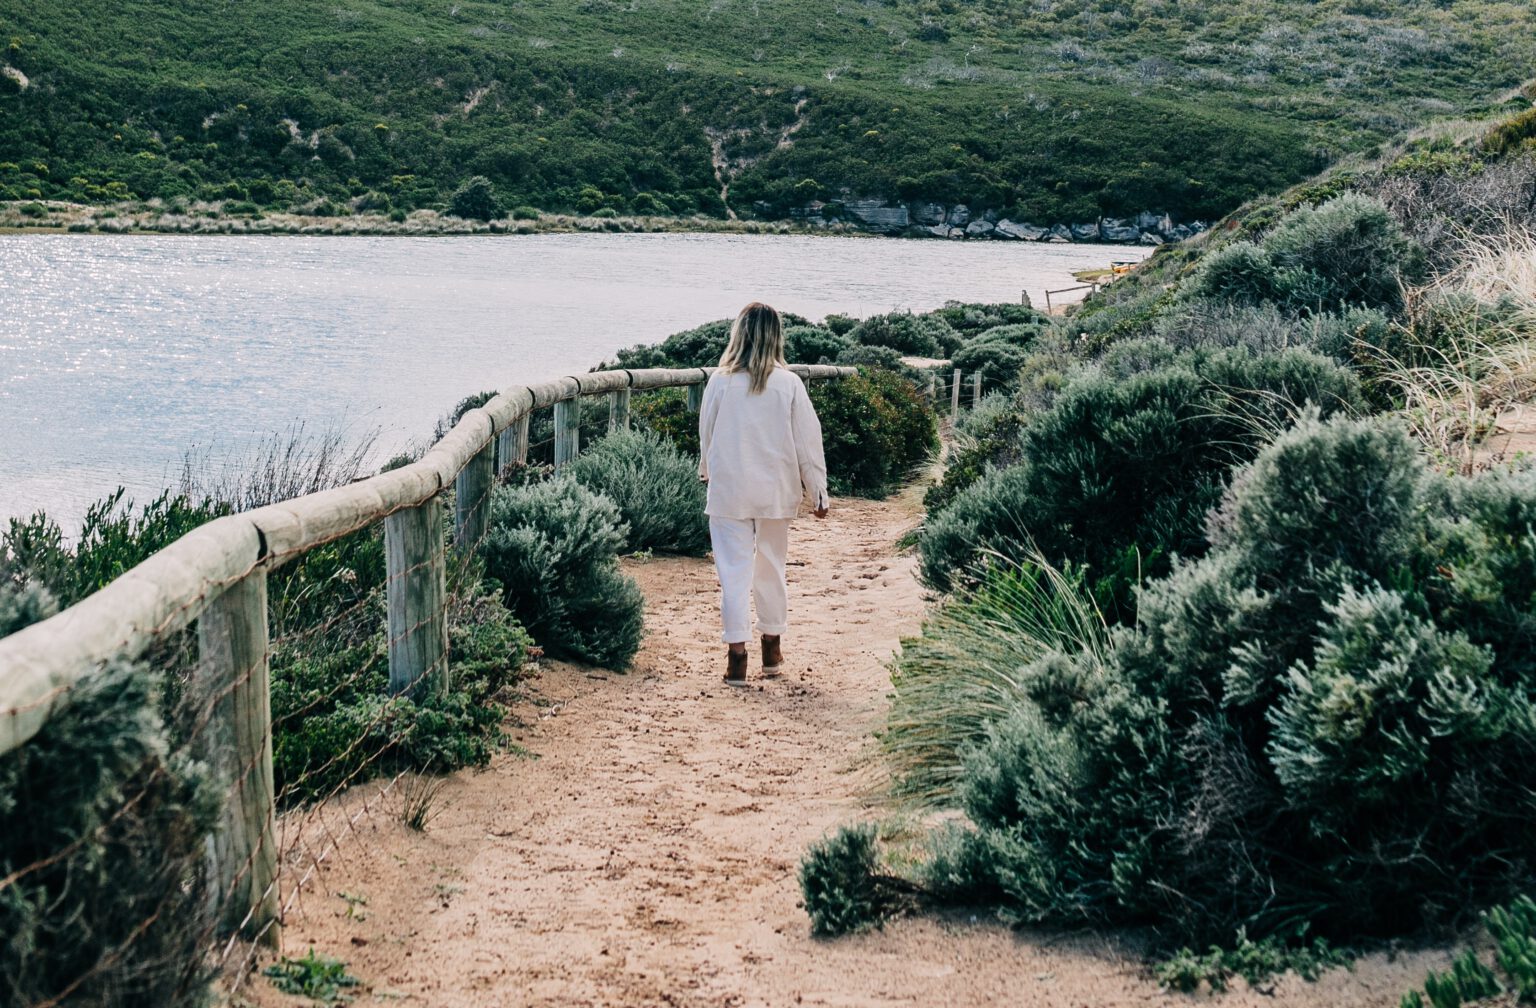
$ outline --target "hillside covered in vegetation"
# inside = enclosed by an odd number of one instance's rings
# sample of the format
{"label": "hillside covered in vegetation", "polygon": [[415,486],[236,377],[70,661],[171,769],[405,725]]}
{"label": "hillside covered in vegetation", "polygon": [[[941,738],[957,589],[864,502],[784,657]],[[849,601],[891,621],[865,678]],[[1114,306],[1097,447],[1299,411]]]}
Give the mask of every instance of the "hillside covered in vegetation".
{"label": "hillside covered in vegetation", "polygon": [[1077,221],[1149,211],[1206,220],[1435,115],[1491,112],[1536,56],[1536,16],[1528,4],[1462,0],[1259,0],[1238,6],[1211,0],[873,0],[828,4],[803,0],[523,0],[507,3],[406,0],[285,0],[260,6],[142,0],[123,3],[37,1],[0,12],[0,200],[210,199],[332,213],[441,206],[472,175],[489,178],[500,204],[562,211],[778,217],[814,201],[964,202],[1024,221]]}

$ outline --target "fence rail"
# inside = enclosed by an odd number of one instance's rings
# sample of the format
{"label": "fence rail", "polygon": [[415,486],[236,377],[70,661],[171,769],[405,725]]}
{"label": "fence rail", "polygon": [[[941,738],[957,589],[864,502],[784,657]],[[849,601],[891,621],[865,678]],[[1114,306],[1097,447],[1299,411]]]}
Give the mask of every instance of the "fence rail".
{"label": "fence rail", "polygon": [[[418,462],[361,481],[210,521],[188,533],[93,594],[54,616],[0,639],[0,755],[22,746],[68,703],[79,684],[115,657],[137,658],[154,642],[197,623],[199,687],[209,699],[202,752],[229,789],[222,820],[208,847],[225,929],[275,944],[279,911],[269,680],[270,655],[267,573],[309,551],[382,521],[385,539],[389,681],[392,694],[421,689],[444,691],[449,685],[445,573],[449,555],[470,552],[485,532],[488,496],[499,467],[527,460],[530,415],[541,408],[555,407],[554,457],[558,468],[579,451],[580,399],[589,396],[610,396],[609,427],[628,427],[631,392],[685,386],[690,409],[696,410],[712,368],[603,371],[518,387],[468,411]],[[792,365],[803,381],[855,375],[854,367]],[[443,494],[455,491],[453,531],[444,543]]]}

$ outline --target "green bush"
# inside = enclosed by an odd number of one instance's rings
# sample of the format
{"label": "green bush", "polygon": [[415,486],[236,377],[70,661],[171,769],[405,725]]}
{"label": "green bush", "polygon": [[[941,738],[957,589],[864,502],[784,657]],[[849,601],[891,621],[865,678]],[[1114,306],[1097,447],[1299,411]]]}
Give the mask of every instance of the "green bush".
{"label": "green bush", "polygon": [[826,316],[823,323],[825,327],[838,336],[847,336],[858,324],[858,320],[849,316],[835,313]]}
{"label": "green bush", "polygon": [[946,357],[959,346],[962,337],[945,320],[936,315],[915,315],[904,311],[869,317],[858,323],[848,334],[851,340],[859,345],[889,347],[903,355],[934,358]]}
{"label": "green bush", "polygon": [[[158,676],[143,664],[115,661],[75,686],[68,704],[22,747],[0,757],[0,876],[8,880],[0,892],[0,985],[17,1004],[38,1004],[54,999],[93,1004],[138,1003],[190,1008],[203,1005],[210,974],[204,952],[211,927],[209,882],[204,873],[204,838],[217,819],[217,799],[200,765],[174,747],[173,733],[163,719]],[[52,613],[54,604],[40,586],[21,584],[0,558],[0,638]]]}
{"label": "green bush", "polygon": [[204,522],[228,512],[229,507],[211,502],[193,503],[187,498],[167,491],[137,510],[122,488],[88,506],[76,544],[66,545],[61,527],[43,512],[9,520],[7,532],[0,539],[0,554],[9,554],[12,569],[28,580],[47,589],[65,608],[97,590]]}
{"label": "green bush", "polygon": [[821,937],[834,937],[878,926],[890,915],[893,905],[890,893],[883,887],[877,871],[878,859],[874,827],[866,825],[842,829],[810,847],[799,869],[799,878],[804,904],[812,923],[812,934]]}
{"label": "green bush", "polygon": [[531,486],[499,488],[492,496],[487,534],[480,547],[489,573],[503,584],[505,604],[549,654],[618,669],[626,668],[641,645],[644,600],[635,581],[620,572],[616,557],[628,534],[616,504],[566,477]]}
{"label": "green bush", "polygon": [[454,191],[449,201],[449,213],[460,218],[488,221],[500,218],[503,214],[496,198],[493,185],[489,179],[481,175],[475,175],[468,179]]}
{"label": "green bush", "polygon": [[992,328],[968,339],[953,353],[951,363],[969,382],[976,373],[982,374],[983,389],[993,391],[1012,391],[1018,387],[1022,368],[1032,355],[1033,342],[1040,332],[1039,326],[1024,324],[1011,324]]}
{"label": "green bush", "polygon": [[[617,351],[615,367],[628,369],[661,368],[711,367],[717,365],[728,342],[732,319],[722,319],[671,335],[657,345],[637,346]],[[607,365],[598,365],[600,370]]]}
{"label": "green bush", "polygon": [[978,407],[961,414],[954,431],[941,481],[927,490],[924,496],[924,507],[930,521],[962,491],[973,484],[990,468],[1007,468],[1020,462],[1019,438],[1026,417],[1008,395],[997,393],[984,396]]}
{"label": "green bush", "polygon": [[811,397],[821,423],[831,492],[879,499],[890,493],[937,449],[936,418],[931,408],[908,380],[898,374],[878,369],[868,369],[853,377],[812,383]]}
{"label": "green bush", "polygon": [[1302,206],[1285,215],[1259,245],[1243,241],[1235,242],[1204,257],[1186,289],[1186,297],[1253,305],[1272,302],[1289,312],[1341,312],[1352,307],[1378,308],[1391,312],[1402,308],[1403,285],[1422,279],[1425,260],[1423,250],[1405,235],[1398,223],[1378,200],[1348,192],[1316,207]]}
{"label": "green bush", "polygon": [[1026,305],[1009,303],[965,303],[952,301],[932,314],[948,323],[964,340],[969,340],[984,332],[1004,326],[1030,325],[1039,332],[1044,330],[1050,321],[1048,317]]}
{"label": "green bush", "polygon": [[616,431],[603,438],[567,466],[567,474],[588,489],[613,501],[628,530],[623,546],[624,551],[653,550],[699,556],[708,551],[710,543],[704,487],[698,477],[698,460],[685,456],[671,441],[651,431]]}
{"label": "green bush", "polygon": [[698,414],[688,411],[686,391],[680,388],[664,388],[632,397],[631,408],[632,420],[639,429],[651,431],[667,439],[684,455],[698,458],[700,447]]}
{"label": "green bush", "polygon": [[1211,521],[1211,553],[1146,586],[1134,630],[1120,631],[1102,662],[1088,652],[1064,653],[1031,666],[1033,706],[992,726],[987,742],[969,753],[963,803],[978,830],[941,848],[935,863],[952,878],[950,892],[984,893],[1020,919],[1151,921],[1170,937],[1209,942],[1242,927],[1257,940],[1305,925],[1323,937],[1401,934],[1439,923],[1528,881],[1528,825],[1536,773],[1536,708],[1529,643],[1531,587],[1536,574],[1536,476],[1526,473],[1451,482],[1427,469],[1406,433],[1358,421],[1306,419],[1267,448],[1235,479]]}
{"label": "green bush", "polygon": [[541,213],[537,207],[522,205],[513,208],[510,214],[511,218],[516,221],[533,220],[540,219]]}
{"label": "green bush", "polygon": [[854,345],[847,337],[836,333],[830,329],[814,326],[790,326],[784,331],[786,360],[791,363],[817,364],[837,360],[838,354]]}
{"label": "green bush", "polygon": [[1078,378],[1045,413],[1033,417],[1019,439],[1020,466],[990,472],[960,494],[926,526],[921,539],[923,576],[941,590],[967,579],[969,567],[993,551],[1018,560],[1036,548],[1052,564],[1086,565],[1096,593],[1115,619],[1128,618],[1135,581],[1165,571],[1172,556],[1196,556],[1204,553],[1203,515],[1220,497],[1228,467],[1253,456],[1271,433],[1287,424],[1308,401],[1331,413],[1358,405],[1359,391],[1354,376],[1336,364],[1301,350],[1259,357],[1239,351],[1194,351],[1176,355],[1156,342],[1120,344],[1097,373]]}

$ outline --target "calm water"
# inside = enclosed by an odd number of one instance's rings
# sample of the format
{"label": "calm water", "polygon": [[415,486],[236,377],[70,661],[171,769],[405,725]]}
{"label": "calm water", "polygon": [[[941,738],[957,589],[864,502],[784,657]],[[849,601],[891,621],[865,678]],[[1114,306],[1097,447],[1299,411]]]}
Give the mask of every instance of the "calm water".
{"label": "calm water", "polygon": [[89,503],[123,484],[142,501],[174,481],[185,454],[236,455],[264,436],[303,420],[312,430],[343,426],[360,438],[377,429],[381,458],[431,431],[434,421],[466,394],[585,371],[617,349],[732,314],[753,298],[818,320],[832,311],[861,316],[899,309],[926,310],[950,300],[1015,301],[1023,288],[1041,305],[1045,289],[1072,285],[1071,271],[1140,256],[1144,250],[1087,246],[708,235],[573,235],[481,238],[165,237],[10,235],[0,239],[0,517],[46,508],[71,528]]}

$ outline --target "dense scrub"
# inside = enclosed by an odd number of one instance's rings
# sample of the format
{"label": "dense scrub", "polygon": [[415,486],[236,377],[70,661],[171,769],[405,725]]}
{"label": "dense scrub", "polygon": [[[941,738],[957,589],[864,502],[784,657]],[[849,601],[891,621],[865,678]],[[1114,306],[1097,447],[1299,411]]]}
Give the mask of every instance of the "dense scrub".
{"label": "dense scrub", "polygon": [[721,143],[731,202],[738,213],[777,215],[810,201],[869,196],[986,206],[1028,220],[1085,220],[1149,209],[1205,219],[1301,178],[1341,151],[1360,149],[1422,118],[1426,93],[1469,111],[1517,80],[1532,58],[1529,11],[1467,0],[1354,9],[1278,0],[1253,5],[1120,3],[1111,8],[895,3],[834,9],[800,0],[762,8],[668,0],[634,9],[614,3],[509,6],[469,0],[444,11],[418,3],[352,8],[295,5],[233,10],[152,0],[65,5],[49,0],[9,9],[0,24],[5,72],[0,77],[0,199],[220,201],[233,214],[293,207],[317,214],[396,213],[447,205],[466,217],[494,216],[520,205],[588,214],[726,214],[711,162],[712,140]]}
{"label": "dense scrub", "polygon": [[[1150,925],[1168,959],[1157,975],[1180,990],[1291,968],[1309,976],[1342,960],[1337,948],[1387,936],[1436,934],[1536,883],[1529,847],[1535,749],[1536,475],[1499,466],[1477,444],[1508,403],[1528,401],[1536,303],[1527,236],[1500,210],[1536,199],[1536,174],[1515,123],[1458,147],[1422,146],[1377,170],[1335,175],[1246,211],[1193,246],[1162,250],[1071,317],[1030,337],[1017,392],[987,404],[959,428],[946,479],[932,490],[922,541],[925,577],[945,594],[894,662],[892,710],[880,740],[902,806],[961,810],[966,817],[895,853],[846,833],[808,854],[820,867],[805,895],[814,920],[862,925],[901,906],[827,874],[859,854],[870,877],[906,864],[927,902],[985,904],[1010,921]],[[1495,974],[1469,954],[1452,973],[1429,978],[1426,1002],[1451,1004],[1495,991]],[[1519,984],[1530,930],[1501,910],[1496,939]],[[1466,227],[1453,245],[1436,224]]]}
{"label": "dense scrub", "polygon": [[1252,457],[1268,435],[1288,424],[1308,402],[1331,413],[1359,406],[1358,383],[1346,369],[1302,350],[1261,357],[1239,350],[1171,352],[1164,344],[1147,343],[1124,346],[1097,370],[1069,384],[1051,408],[1035,416],[1018,435],[1019,464],[990,471],[958,494],[926,526],[921,540],[924,579],[941,590],[967,578],[970,567],[993,553],[1016,559],[1038,550],[1050,563],[1082,565],[1099,582],[1106,605],[1127,607],[1136,580],[1165,571],[1171,557],[1203,553],[1202,517],[1221,492],[1227,468]]}
{"label": "dense scrub", "polygon": [[1197,939],[1272,933],[1301,919],[1334,937],[1398,933],[1454,918],[1462,909],[1531,879],[1522,833],[1530,819],[1533,753],[1530,587],[1536,572],[1536,486],[1528,474],[1484,477],[1456,486],[1427,470],[1404,433],[1367,422],[1310,420],[1281,437],[1238,477],[1212,521],[1212,553],[1147,587],[1138,628],[1121,633],[1106,659],[1064,652],[1025,671],[1031,706],[996,724],[969,756],[961,800],[977,830],[952,836],[931,868],[930,881],[944,891],[995,900],[1023,919],[1155,920]]}

